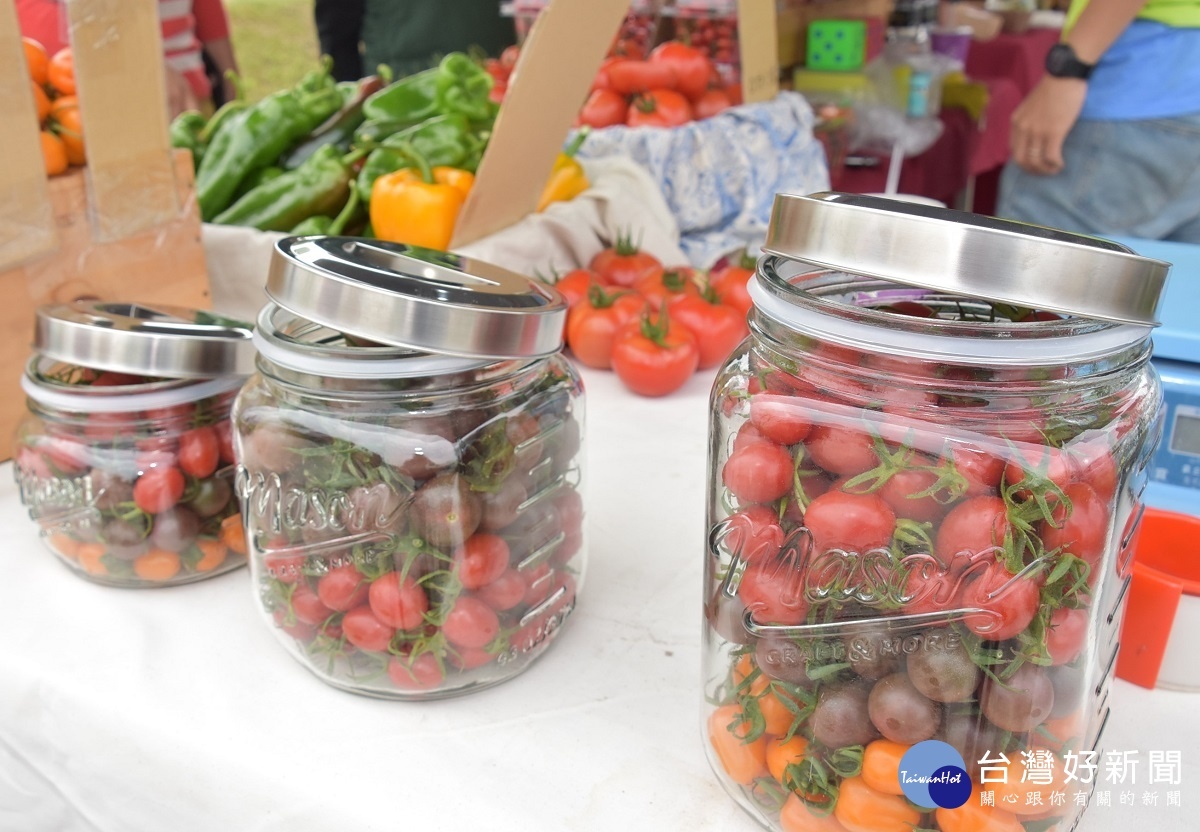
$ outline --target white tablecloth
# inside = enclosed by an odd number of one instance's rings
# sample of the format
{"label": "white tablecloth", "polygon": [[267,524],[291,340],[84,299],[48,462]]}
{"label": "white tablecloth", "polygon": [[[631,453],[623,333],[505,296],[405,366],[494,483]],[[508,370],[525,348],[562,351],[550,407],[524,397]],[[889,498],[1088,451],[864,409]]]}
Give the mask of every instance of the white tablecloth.
{"label": "white tablecloth", "polygon": [[[724,793],[705,762],[699,731],[701,591],[707,402],[712,372],[696,375],[681,392],[654,401],[629,395],[610,373],[586,372],[590,561],[578,608],[556,644],[527,673],[493,689],[442,702],[398,703],[353,696],[324,685],[287,655],[258,617],[245,570],[186,587],[146,591],[107,589],[75,578],[43,551],[17,500],[9,463],[0,468],[0,611],[9,634],[0,647],[0,829],[4,832],[325,832],[426,829],[538,832],[542,830],[750,830],[758,828]],[[1091,808],[1081,828],[1089,832],[1196,830],[1200,825],[1200,697],[1116,683],[1106,747],[1141,752],[1137,785],[1112,788],[1114,805],[1123,787],[1136,792],[1136,807]],[[1182,785],[1145,786],[1149,751],[1183,751]],[[1157,807],[1142,805],[1142,791],[1159,791]],[[1182,807],[1167,807],[1167,790],[1181,791]]]}

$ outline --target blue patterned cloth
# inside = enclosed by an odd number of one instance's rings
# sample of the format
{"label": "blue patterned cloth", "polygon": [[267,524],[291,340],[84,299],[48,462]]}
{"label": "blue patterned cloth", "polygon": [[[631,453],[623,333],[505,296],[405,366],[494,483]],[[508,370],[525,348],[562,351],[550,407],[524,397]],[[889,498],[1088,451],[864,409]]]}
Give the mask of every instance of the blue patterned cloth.
{"label": "blue patterned cloth", "polygon": [[763,243],[775,194],[781,192],[805,194],[829,189],[830,181],[823,147],[813,134],[814,114],[805,99],[797,93],[783,92],[774,101],[731,108],[715,117],[671,129],[614,127],[593,131],[578,154],[583,158],[627,155],[647,169],[660,188],[678,223],[682,248],[694,266],[707,268],[724,255],[751,245],[755,249]]}

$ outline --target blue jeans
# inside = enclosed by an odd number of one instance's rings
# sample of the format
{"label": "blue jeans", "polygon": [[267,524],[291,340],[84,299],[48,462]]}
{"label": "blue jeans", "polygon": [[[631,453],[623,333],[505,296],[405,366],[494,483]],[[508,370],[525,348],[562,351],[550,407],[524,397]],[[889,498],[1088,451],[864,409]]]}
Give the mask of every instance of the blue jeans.
{"label": "blue jeans", "polygon": [[997,216],[1097,236],[1126,236],[1200,243],[1200,113],[1172,118],[1132,121],[1079,120],[1068,135],[1063,150],[1065,167],[1057,176],[1041,176],[1028,173],[1009,162],[1002,176]]}

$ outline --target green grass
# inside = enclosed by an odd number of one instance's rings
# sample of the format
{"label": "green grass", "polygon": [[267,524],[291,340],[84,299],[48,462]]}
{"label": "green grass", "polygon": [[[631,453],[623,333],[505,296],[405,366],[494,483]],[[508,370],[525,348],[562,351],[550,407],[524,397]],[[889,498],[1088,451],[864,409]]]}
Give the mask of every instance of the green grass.
{"label": "green grass", "polygon": [[270,93],[293,85],[308,71],[319,66],[318,48],[314,22],[312,0],[225,0],[235,53],[241,72],[247,100],[255,101]]}

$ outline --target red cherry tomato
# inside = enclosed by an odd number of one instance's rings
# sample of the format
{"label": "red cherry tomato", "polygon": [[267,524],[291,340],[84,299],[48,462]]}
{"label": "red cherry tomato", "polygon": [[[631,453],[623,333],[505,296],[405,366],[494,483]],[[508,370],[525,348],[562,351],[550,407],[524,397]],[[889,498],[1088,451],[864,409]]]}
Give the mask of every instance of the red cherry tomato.
{"label": "red cherry tomato", "polygon": [[647,315],[628,323],[615,335],[612,351],[612,368],[623,383],[634,392],[646,396],[662,396],[679,389],[695,372],[698,366],[700,354],[695,336],[679,322],[669,318],[665,311],[654,322]]}
{"label": "red cherry tomato", "polygon": [[1053,666],[1070,664],[1080,655],[1086,645],[1088,630],[1088,618],[1087,611],[1083,609],[1060,608],[1052,613],[1045,635],[1045,644]]}
{"label": "red cherry tomato", "polygon": [[973,633],[989,640],[1000,641],[1015,637],[1028,627],[1036,614],[1040,598],[1039,586],[1030,578],[1013,576],[999,562],[994,562],[982,573],[965,581],[961,591],[960,604],[964,607],[973,607],[987,612],[965,615],[963,622]]}
{"label": "red cherry tomato", "polygon": [[346,640],[363,651],[386,652],[396,631],[378,619],[369,606],[363,605],[349,610],[342,619],[342,627]]}
{"label": "red cherry tomato", "polygon": [[455,572],[466,589],[475,590],[495,580],[508,569],[510,556],[509,546],[503,538],[497,535],[485,533],[477,533],[468,538],[452,555]]}
{"label": "red cherry tomato", "polygon": [[724,544],[729,551],[749,562],[759,562],[774,558],[782,548],[784,534],[775,510],[765,505],[751,505],[730,516],[726,522],[727,529]]}
{"label": "red cherry tomato", "polygon": [[314,625],[320,625],[336,612],[321,601],[318,595],[305,582],[297,583],[291,597],[291,603],[296,619],[302,622]]}
{"label": "red cherry tomato", "polygon": [[794,461],[787,449],[764,438],[760,441],[750,442],[734,450],[722,468],[722,481],[739,502],[745,504],[774,502],[792,489]]}
{"label": "red cherry tomato", "polygon": [[187,431],[179,437],[179,465],[185,473],[197,478],[206,478],[214,473],[220,461],[220,443],[218,435],[213,427],[204,426]]}
{"label": "red cherry tomato", "polygon": [[566,328],[566,343],[578,360],[586,366],[601,369],[611,369],[613,347],[617,334],[626,324],[637,319],[645,307],[645,300],[640,295],[630,292],[608,292],[598,286],[590,289],[588,295],[577,303],[568,313]]}
{"label": "red cherry tomato", "polygon": [[429,608],[428,598],[424,590],[410,575],[402,579],[398,572],[390,572],[378,578],[370,583],[367,595],[369,605],[372,611],[381,622],[393,628],[403,630],[413,630],[424,624],[424,614]]}
{"label": "red cherry tomato", "polygon": [[1070,505],[1060,502],[1055,505],[1052,514],[1053,523],[1044,521],[1040,524],[1042,542],[1047,551],[1061,549],[1085,560],[1095,569],[1100,563],[1108,541],[1110,517],[1106,501],[1100,497],[1092,487],[1083,483],[1072,483],[1062,489]]}
{"label": "red cherry tomato", "polygon": [[739,598],[758,623],[794,625],[804,623],[809,606],[804,594],[803,574],[786,562],[771,559],[752,564],[744,572],[737,591]]}
{"label": "red cherry tomato", "polygon": [[934,553],[941,563],[948,566],[957,559],[965,558],[969,561],[975,561],[981,554],[990,555],[998,547],[1003,546],[1009,527],[1006,505],[1000,497],[980,496],[965,499],[956,504],[941,522],[936,536]]}
{"label": "red cherry tomato", "polygon": [[602,282],[625,288],[632,288],[641,280],[662,270],[662,265],[654,256],[642,251],[629,234],[619,236],[612,247],[604,249],[594,256],[589,264],[589,268],[598,274]]}
{"label": "red cherry tomato", "polygon": [[887,502],[876,494],[857,494],[836,490],[830,490],[814,499],[805,511],[805,524],[812,536],[814,552],[825,552],[835,548],[858,552],[887,547],[890,543],[896,526],[896,515]]}
{"label": "red cherry tomato", "polygon": [[347,611],[368,601],[369,583],[353,564],[343,564],[332,569],[318,580],[317,595],[324,604],[334,610]]}
{"label": "red cherry tomato", "polygon": [[483,648],[497,637],[500,628],[499,620],[495,611],[483,601],[473,596],[464,594],[458,597],[445,620],[441,631],[452,645],[470,648]]}
{"label": "red cherry tomato", "polygon": [[686,297],[699,297],[700,289],[696,281],[695,271],[688,267],[672,267],[666,269],[658,270],[646,275],[634,284],[634,290],[646,299],[653,310],[658,311],[664,304],[671,305]]}
{"label": "red cherry tomato", "polygon": [[167,511],[176,505],[183,495],[186,483],[183,474],[177,467],[157,467],[146,471],[137,480],[134,485],[133,494],[135,504],[144,511],[151,514],[156,514]]}
{"label": "red cherry tomato", "polygon": [[525,579],[520,571],[511,568],[506,570],[495,579],[477,590],[476,595],[496,611],[505,611],[514,608],[522,603],[528,590],[528,586]]}
{"label": "red cherry tomato", "polygon": [[939,502],[934,495],[914,496],[927,491],[936,484],[938,477],[934,472],[917,468],[907,468],[899,471],[892,475],[876,492],[890,505],[899,517],[911,519],[920,522],[935,522],[945,514],[948,507]]}
{"label": "red cherry tomato", "polygon": [[671,307],[671,315],[695,336],[699,350],[699,369],[705,369],[717,366],[726,360],[749,333],[745,318],[737,309],[722,303],[713,295],[705,296],[697,294],[676,300]]}
{"label": "red cherry tomato", "polygon": [[766,393],[759,393],[750,398],[750,423],[762,435],[779,444],[790,446],[802,441],[808,436],[812,428],[812,422],[802,399]]}
{"label": "red cherry tomato", "polygon": [[814,462],[823,469],[836,475],[851,476],[866,472],[880,464],[872,436],[857,428],[834,424],[815,425],[805,441],[805,447]]}
{"label": "red cherry tomato", "polygon": [[755,259],[743,251],[734,261],[713,273],[710,277],[710,285],[717,293],[721,301],[739,310],[743,316],[748,315],[753,305],[748,292],[747,285],[755,270]]}
{"label": "red cherry tomato", "polygon": [[408,690],[428,690],[438,687],[442,682],[445,675],[434,654],[427,652],[419,655],[414,659],[393,656],[388,662],[387,671],[389,677],[396,687]]}

